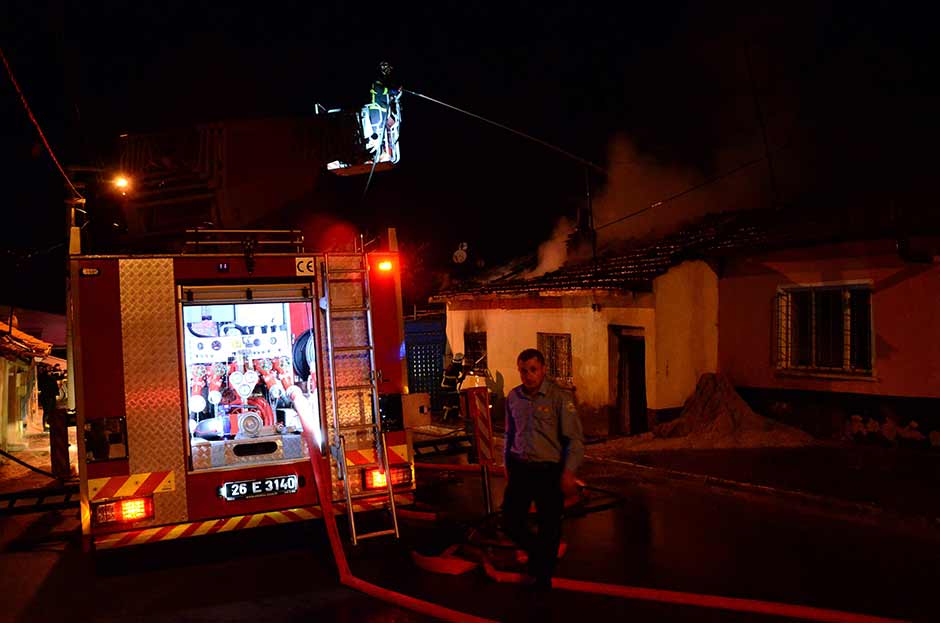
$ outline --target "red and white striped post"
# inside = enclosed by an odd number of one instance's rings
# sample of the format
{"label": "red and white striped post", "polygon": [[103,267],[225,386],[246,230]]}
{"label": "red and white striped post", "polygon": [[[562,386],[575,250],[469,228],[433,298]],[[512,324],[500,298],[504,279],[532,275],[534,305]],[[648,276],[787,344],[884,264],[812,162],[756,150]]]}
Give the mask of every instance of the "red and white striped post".
{"label": "red and white striped post", "polygon": [[474,387],[460,390],[464,395],[464,403],[473,426],[474,445],[478,462],[481,467],[484,500],[487,514],[492,513],[492,499],[489,474],[489,468],[495,464],[495,455],[492,424],[489,406],[489,390],[484,386],[482,387]]}

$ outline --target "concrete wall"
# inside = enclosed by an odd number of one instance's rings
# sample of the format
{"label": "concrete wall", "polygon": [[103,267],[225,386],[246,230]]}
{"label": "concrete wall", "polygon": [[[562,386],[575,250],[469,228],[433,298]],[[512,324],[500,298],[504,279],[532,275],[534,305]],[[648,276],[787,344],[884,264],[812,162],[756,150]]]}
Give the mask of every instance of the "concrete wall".
{"label": "concrete wall", "polygon": [[[835,245],[774,253],[729,263],[719,284],[721,329],[719,347],[720,367],[736,386],[838,392],[905,397],[940,398],[940,291],[940,265],[933,263],[907,263],[894,252],[894,242],[889,240]],[[875,368],[873,377],[799,376],[776,369],[774,358],[774,323],[773,308],[777,287],[804,284],[840,283],[846,281],[869,281],[872,285],[872,305]]]}
{"label": "concrete wall", "polygon": [[704,261],[691,261],[675,267],[654,281],[654,294],[656,314],[656,352],[655,367],[656,407],[649,408],[668,409],[681,407],[694,390],[701,374],[716,371],[718,366],[718,277]]}
{"label": "concrete wall", "polygon": [[[608,327],[614,325],[634,327],[642,330],[646,349],[647,402],[650,408],[657,408],[656,385],[649,380],[655,378],[655,362],[656,334],[652,295],[642,294],[635,297],[628,295],[622,297],[599,299],[597,311],[588,301],[562,297],[554,301],[557,307],[537,307],[509,308],[496,301],[489,309],[460,309],[473,303],[448,305],[446,330],[450,352],[464,352],[463,332],[487,331],[488,366],[504,394],[520,383],[516,366],[516,358],[523,349],[537,347],[537,332],[571,333],[573,376],[579,402],[598,408],[610,402],[609,376]],[[520,304],[515,300],[513,307]]]}

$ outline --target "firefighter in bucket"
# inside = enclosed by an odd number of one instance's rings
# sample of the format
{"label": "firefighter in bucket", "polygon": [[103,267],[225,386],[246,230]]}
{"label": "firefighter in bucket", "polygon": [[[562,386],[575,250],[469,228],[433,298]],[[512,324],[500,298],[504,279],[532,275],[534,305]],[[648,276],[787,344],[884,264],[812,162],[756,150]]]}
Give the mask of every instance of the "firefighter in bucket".
{"label": "firefighter in bucket", "polygon": [[397,86],[393,74],[393,67],[385,60],[378,65],[378,75],[370,87],[370,103],[363,108],[361,114],[363,133],[366,143],[366,148],[375,161],[397,163],[400,157],[398,141],[399,132],[401,87]]}

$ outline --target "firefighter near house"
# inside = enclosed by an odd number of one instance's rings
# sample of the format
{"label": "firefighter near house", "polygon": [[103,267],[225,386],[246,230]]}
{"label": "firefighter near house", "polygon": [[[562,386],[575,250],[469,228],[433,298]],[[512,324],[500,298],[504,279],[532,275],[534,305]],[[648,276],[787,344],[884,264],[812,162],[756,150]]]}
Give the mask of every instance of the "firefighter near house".
{"label": "firefighter near house", "polygon": [[[346,513],[353,540],[399,532],[395,505],[413,500],[413,468],[400,422],[400,395],[405,390],[399,260],[392,231],[388,250],[380,252],[317,253],[304,248],[300,232],[193,230],[182,253],[157,256],[72,256],[70,263],[70,307],[77,386],[77,413],[82,532],[86,549],[106,549],[322,517],[325,512]],[[356,511],[386,509],[387,527],[365,534],[356,531]]]}

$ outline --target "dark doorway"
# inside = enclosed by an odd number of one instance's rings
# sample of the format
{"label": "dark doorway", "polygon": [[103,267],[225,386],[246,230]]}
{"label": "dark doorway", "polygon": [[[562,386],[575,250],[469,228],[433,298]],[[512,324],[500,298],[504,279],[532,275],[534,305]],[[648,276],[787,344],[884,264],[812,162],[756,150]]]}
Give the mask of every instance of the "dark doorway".
{"label": "dark doorway", "polygon": [[610,327],[611,390],[615,398],[613,402],[615,406],[610,428],[612,434],[634,435],[649,431],[647,414],[645,360],[645,340],[640,329],[625,327]]}

